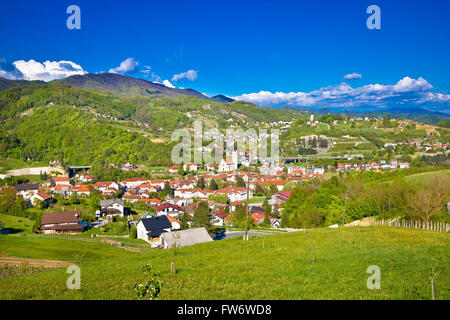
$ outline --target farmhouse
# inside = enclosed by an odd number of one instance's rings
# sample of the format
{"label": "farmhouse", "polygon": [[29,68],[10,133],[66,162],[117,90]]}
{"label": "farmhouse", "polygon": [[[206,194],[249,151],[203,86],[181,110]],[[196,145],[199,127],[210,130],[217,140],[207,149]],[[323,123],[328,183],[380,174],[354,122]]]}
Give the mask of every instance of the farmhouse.
{"label": "farmhouse", "polygon": [[118,216],[123,217],[124,215],[124,203],[122,200],[118,199],[109,199],[105,200],[101,200],[100,203],[100,208],[101,206],[100,213],[101,215],[110,216]]}
{"label": "farmhouse", "polygon": [[38,192],[34,194],[29,198],[29,204],[33,206],[36,200],[39,201],[44,202],[46,207],[49,204],[52,198],[51,196],[44,192]]}
{"label": "farmhouse", "polygon": [[68,211],[66,212],[60,212],[44,213],[42,216],[40,229],[42,230],[44,234],[73,234],[80,233],[85,229],[80,223],[81,215],[81,211]]}
{"label": "farmhouse", "polygon": [[69,186],[70,184],[71,179],[67,177],[54,177],[50,180],[52,180],[52,186],[64,185]]}
{"label": "farmhouse", "polygon": [[163,233],[172,232],[172,223],[168,220],[167,216],[159,216],[157,217],[152,217],[141,219],[137,225],[137,238],[145,241],[151,244],[152,247],[157,247],[162,245],[161,238],[160,238]]}
{"label": "farmhouse", "polygon": [[29,183],[25,184],[22,184],[14,186],[15,189],[17,194],[21,196],[26,200],[29,200],[31,196],[32,196],[37,193],[38,193],[39,187],[39,183]]}

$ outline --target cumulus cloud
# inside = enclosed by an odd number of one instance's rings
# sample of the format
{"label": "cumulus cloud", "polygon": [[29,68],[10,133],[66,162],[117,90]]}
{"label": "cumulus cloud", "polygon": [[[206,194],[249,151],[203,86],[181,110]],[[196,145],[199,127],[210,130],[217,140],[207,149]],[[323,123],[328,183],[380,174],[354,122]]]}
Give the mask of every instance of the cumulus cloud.
{"label": "cumulus cloud", "polygon": [[55,79],[59,79],[74,75],[79,75],[87,73],[81,66],[71,61],[50,61],[48,60],[42,63],[32,60],[27,61],[21,60],[16,61],[11,64],[7,63],[3,58],[0,62],[0,76],[8,79],[17,80],[21,79],[26,80],[37,80],[50,81]]}
{"label": "cumulus cloud", "polygon": [[360,79],[362,78],[362,74],[356,73],[352,73],[350,74],[346,74],[343,78],[347,80]]}
{"label": "cumulus cloud", "polygon": [[121,62],[119,66],[120,67],[112,68],[109,71],[109,73],[115,73],[122,74],[135,72],[137,70],[139,63],[139,62],[134,60],[134,58],[127,58],[127,59]]}
{"label": "cumulus cloud", "polygon": [[197,71],[191,69],[185,72],[179,74],[175,74],[172,78],[172,82],[176,82],[182,79],[186,79],[190,81],[194,81],[198,78]]}
{"label": "cumulus cloud", "polygon": [[160,76],[153,72],[151,66],[144,66],[142,70],[141,69],[141,73],[143,73],[145,78],[148,78],[152,81],[156,83],[162,83],[162,79]]}
{"label": "cumulus cloud", "polygon": [[421,77],[417,79],[405,77],[395,84],[391,85],[371,84],[355,88],[344,82],[338,85],[325,87],[309,92],[275,92],[263,91],[245,94],[233,98],[237,100],[241,100],[254,103],[263,106],[284,106],[320,108],[336,108],[383,107],[401,104],[420,104],[428,102],[441,103],[447,104],[447,110],[450,99],[450,95],[442,93],[436,93],[432,92],[433,86]]}
{"label": "cumulus cloud", "polygon": [[171,84],[169,80],[165,80],[163,81],[163,85],[165,85],[167,87],[171,88],[175,88],[175,87],[172,83]]}

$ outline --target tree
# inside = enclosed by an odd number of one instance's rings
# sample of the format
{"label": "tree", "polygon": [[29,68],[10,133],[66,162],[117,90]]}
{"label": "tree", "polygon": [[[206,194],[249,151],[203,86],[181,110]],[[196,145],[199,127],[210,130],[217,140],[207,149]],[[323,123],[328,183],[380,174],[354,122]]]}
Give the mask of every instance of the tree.
{"label": "tree", "polygon": [[244,205],[237,205],[235,210],[233,214],[232,215],[232,220],[233,226],[242,226],[245,224],[246,216],[246,206]]}
{"label": "tree", "polygon": [[196,186],[198,186],[196,187],[203,190],[205,187],[205,182],[203,177],[201,177],[198,181]]}
{"label": "tree", "polygon": [[430,182],[425,185],[425,187],[419,190],[410,197],[410,201],[408,201],[408,214],[412,219],[416,219],[428,223],[439,217],[442,213],[444,205],[449,202],[450,194],[450,186],[449,181],[441,177],[437,176]]}
{"label": "tree", "polygon": [[135,283],[133,287],[135,289],[138,299],[143,299],[148,296],[150,300],[156,299],[160,292],[163,285],[161,280],[161,275],[158,273],[152,272],[152,265],[147,264],[142,267],[142,271],[149,276],[148,280],[144,283]]}
{"label": "tree", "polygon": [[180,164],[179,163],[177,172],[180,176],[184,176],[186,173],[184,170],[183,166],[184,165]]}
{"label": "tree", "polygon": [[211,179],[211,180],[208,187],[209,190],[218,190],[218,186],[215,180],[216,179]]}
{"label": "tree", "polygon": [[264,212],[264,219],[263,224],[265,225],[269,225],[270,227],[270,217],[272,213],[272,207],[269,205],[268,200],[267,198],[266,198],[263,203],[262,208]]}
{"label": "tree", "polygon": [[100,200],[99,193],[97,192],[92,192],[89,197],[88,202],[89,208],[91,213],[94,213],[99,209],[100,205]]}
{"label": "tree", "polygon": [[7,187],[9,188],[4,188],[0,193],[0,207],[2,211],[2,213],[9,214],[13,214],[15,206],[16,198],[16,192],[14,188],[11,188]]}
{"label": "tree", "polygon": [[389,116],[386,115],[383,117],[382,126],[386,128],[390,126],[390,121]]}
{"label": "tree", "polygon": [[190,219],[190,215],[185,212],[184,212],[181,217],[180,222],[180,229],[183,230],[189,229],[189,225],[188,222]]}
{"label": "tree", "polygon": [[246,183],[245,182],[241,176],[239,176],[236,183],[236,187],[246,187]]}
{"label": "tree", "polygon": [[69,203],[72,204],[78,204],[80,203],[80,199],[79,198],[77,192],[73,192],[69,199]]}
{"label": "tree", "polygon": [[195,209],[193,217],[193,226],[196,227],[205,227],[205,228],[211,235],[213,229],[211,223],[210,209],[207,202],[205,201],[201,201],[197,208]]}
{"label": "tree", "polygon": [[263,196],[265,191],[263,186],[260,184],[256,184],[255,189],[255,195],[258,196]]}
{"label": "tree", "polygon": [[282,228],[286,228],[290,226],[289,215],[289,213],[287,212],[283,212],[281,216],[281,226]]}

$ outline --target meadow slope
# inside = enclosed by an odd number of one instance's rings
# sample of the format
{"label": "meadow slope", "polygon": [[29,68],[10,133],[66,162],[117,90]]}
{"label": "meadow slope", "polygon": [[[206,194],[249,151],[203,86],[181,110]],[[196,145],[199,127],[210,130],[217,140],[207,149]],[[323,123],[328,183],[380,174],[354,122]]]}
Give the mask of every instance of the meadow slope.
{"label": "meadow slope", "polygon": [[[165,299],[431,299],[430,279],[433,274],[437,299],[450,299],[449,259],[450,245],[448,234],[428,231],[383,227],[355,227],[342,229],[318,229],[286,234],[280,234],[251,239],[245,243],[240,239],[230,239],[173,250],[158,250],[141,248],[141,253],[131,252],[102,243],[95,239],[78,240],[73,237],[55,239],[43,236],[23,235],[0,236],[0,254],[11,256],[72,261],[81,266],[81,290],[67,290],[66,285],[67,274],[64,269],[56,269],[0,280],[0,299],[136,299],[132,286],[138,280],[143,280],[141,265],[151,263],[157,271],[161,272],[164,285],[160,298]],[[365,282],[369,276],[366,272],[369,265],[378,265],[381,270],[381,290],[368,290]],[[170,263],[174,262],[178,273],[170,274]]]}

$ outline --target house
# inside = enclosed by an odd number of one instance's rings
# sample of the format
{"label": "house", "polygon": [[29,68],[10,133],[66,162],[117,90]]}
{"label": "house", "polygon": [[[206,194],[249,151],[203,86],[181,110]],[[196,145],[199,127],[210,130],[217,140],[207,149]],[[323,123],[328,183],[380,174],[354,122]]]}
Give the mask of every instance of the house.
{"label": "house", "polygon": [[238,164],[232,159],[226,158],[228,159],[222,159],[219,164],[218,171],[221,172],[227,172],[234,171],[238,169]]}
{"label": "house", "polygon": [[188,163],[183,165],[183,170],[189,172],[193,172],[198,170],[198,168],[197,164],[193,163]]}
{"label": "house", "polygon": [[183,208],[175,204],[169,203],[167,202],[157,207],[157,214],[158,216],[165,215],[171,215],[172,217],[177,216],[183,214]]}
{"label": "house", "polygon": [[69,186],[70,184],[71,179],[67,177],[54,177],[50,180],[52,180],[52,186],[64,185]]}
{"label": "house", "polygon": [[197,228],[167,233],[161,235],[162,244],[164,248],[181,247],[193,245],[201,243],[209,242],[213,241],[213,240],[206,230],[207,229],[203,228]]}
{"label": "house", "polygon": [[28,184],[24,184],[16,185],[14,186],[16,193],[21,196],[26,200],[29,200],[31,196],[37,193],[38,193],[39,187],[39,183],[26,183]]}
{"label": "house", "polygon": [[278,191],[282,191],[284,186],[287,182],[287,180],[269,180],[265,181],[261,181],[257,183],[263,186],[275,185],[276,186]]}
{"label": "house", "polygon": [[51,196],[44,192],[36,192],[38,193],[34,193],[28,200],[30,205],[34,206],[35,201],[41,201],[45,203],[45,207],[46,206],[51,202],[52,198]]}
{"label": "house", "polygon": [[279,191],[278,193],[273,196],[273,200],[274,199],[276,204],[280,204],[284,203],[288,201],[290,196],[291,196],[291,191]]}
{"label": "house", "polygon": [[139,196],[135,195],[136,194],[125,193],[122,197],[122,199],[129,202],[134,203],[140,200]]}
{"label": "house", "polygon": [[208,164],[205,166],[207,171],[214,171],[215,169],[215,168],[214,164]]}
{"label": "house", "polygon": [[169,215],[167,215],[167,217],[172,226],[172,230],[179,230],[181,229],[181,225],[180,221],[174,218]]}
{"label": "house", "polygon": [[[227,187],[220,189],[215,192],[217,194],[226,194],[230,202],[246,200],[247,196],[247,188],[243,187]],[[249,198],[253,197],[253,190],[250,189],[248,190],[249,194]]]}
{"label": "house", "polygon": [[125,179],[125,181],[124,181],[127,188],[134,188],[142,184],[150,182],[149,181],[149,180],[145,178],[128,178],[130,179]]}
{"label": "house", "polygon": [[88,196],[90,195],[92,186],[90,185],[80,185],[78,186],[76,191],[79,196],[83,195]]}
{"label": "house", "polygon": [[177,173],[178,171],[178,165],[172,165],[169,169],[169,173]]}
{"label": "house", "polygon": [[58,212],[44,213],[42,216],[40,230],[45,234],[74,234],[83,232],[84,228],[85,227],[80,224],[81,220],[81,211],[69,211],[65,212]]}
{"label": "house", "polygon": [[150,180],[150,183],[149,184],[154,187],[160,190],[164,189],[166,181],[157,179],[158,180]]}
{"label": "house", "polygon": [[214,211],[211,216],[211,221],[212,225],[219,226],[223,226],[224,224],[225,219],[227,216],[227,214],[223,212],[219,211]]}
{"label": "house", "polygon": [[[252,213],[251,216],[253,220],[256,224],[260,224],[264,222],[265,215],[264,214],[264,213]],[[269,217],[270,220],[274,218],[270,216]]]}
{"label": "house", "polygon": [[94,176],[91,176],[87,174],[82,174],[79,176],[79,180],[84,183],[88,183],[92,182],[95,178]]}
{"label": "house", "polygon": [[141,219],[137,225],[137,238],[145,241],[151,244],[152,247],[158,247],[162,245],[161,236],[164,233],[170,233],[172,230],[172,225],[166,216],[160,216],[156,217],[152,217]]}
{"label": "house", "polygon": [[121,188],[117,182],[98,182],[95,184],[95,188],[96,188],[102,193],[103,193],[107,190],[109,190],[113,189],[117,191]]}
{"label": "house", "polygon": [[108,199],[106,200],[100,200],[100,205],[101,209],[100,210],[100,215],[109,216],[118,216],[123,217],[124,215],[124,203],[122,200],[118,199]]}

